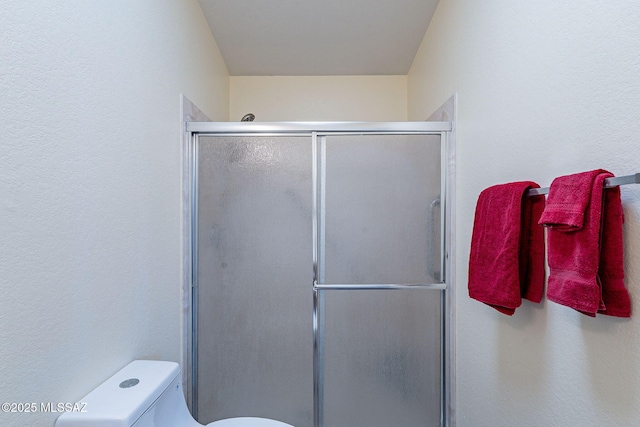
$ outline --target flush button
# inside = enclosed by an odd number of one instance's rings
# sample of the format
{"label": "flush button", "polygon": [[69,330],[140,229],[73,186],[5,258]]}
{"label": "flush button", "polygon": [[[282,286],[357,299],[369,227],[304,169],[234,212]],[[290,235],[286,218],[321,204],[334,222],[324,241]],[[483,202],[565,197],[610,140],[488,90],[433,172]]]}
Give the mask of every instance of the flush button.
{"label": "flush button", "polygon": [[119,386],[121,388],[128,388],[132,387],[136,385],[140,382],[139,379],[135,378],[130,378],[132,379],[128,379],[120,383]]}

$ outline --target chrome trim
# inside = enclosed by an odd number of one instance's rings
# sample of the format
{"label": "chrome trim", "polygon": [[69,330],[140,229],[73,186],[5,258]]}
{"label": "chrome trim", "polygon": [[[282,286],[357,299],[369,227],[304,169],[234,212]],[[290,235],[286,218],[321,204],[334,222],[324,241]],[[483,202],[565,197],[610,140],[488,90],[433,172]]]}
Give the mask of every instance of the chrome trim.
{"label": "chrome trim", "polygon": [[[448,166],[449,152],[449,148],[446,133],[442,133],[440,138],[441,142],[441,186],[439,202],[440,212],[440,276],[438,279],[443,283],[448,283],[448,275],[446,270],[447,264],[446,260],[449,243],[447,239],[446,229],[448,220],[447,219],[448,210],[446,205],[449,201],[447,190],[449,182],[449,170]],[[440,396],[440,402],[441,420],[440,425],[444,427],[448,423],[447,410],[448,403],[447,394],[448,390],[447,377],[447,371],[448,367],[446,357],[446,351],[448,340],[448,335],[447,333],[448,321],[447,299],[449,292],[446,288],[442,291],[440,300],[441,320],[441,332],[440,341],[441,345],[440,358],[440,387],[441,391]]]}
{"label": "chrome trim", "polygon": [[445,344],[447,343],[447,339],[446,330],[447,332],[446,317],[447,295],[446,290],[442,290],[440,297],[441,316],[440,335],[441,346],[440,357],[440,376],[441,374],[440,383],[440,426],[443,427],[447,425],[447,404],[448,400],[446,394],[448,392],[448,388],[446,378],[447,363],[445,355]]}
{"label": "chrome trim", "polygon": [[319,290],[408,290],[412,289],[414,290],[418,289],[427,290],[442,290],[446,289],[446,283],[436,283],[428,284],[424,283],[410,284],[324,284],[314,283],[314,289]]}
{"label": "chrome trim", "polygon": [[319,365],[320,361],[319,350],[319,335],[318,312],[318,292],[313,286],[318,279],[318,197],[318,162],[317,135],[314,131],[312,134],[312,232],[312,252],[313,274],[312,286],[313,302],[312,322],[313,334],[313,423],[314,427],[320,427],[320,391],[319,386],[320,370]]}
{"label": "chrome trim", "polygon": [[198,225],[199,171],[199,136],[196,134],[192,134],[192,185],[191,215],[192,269],[191,273],[192,277],[191,289],[192,295],[191,305],[192,317],[192,359],[191,363],[192,375],[192,414],[197,420],[198,412],[198,380],[197,376],[198,368]]}
{"label": "chrome trim", "polygon": [[319,177],[317,198],[318,197],[319,208],[318,237],[319,248],[318,257],[318,282],[321,283],[325,281],[325,266],[326,254],[325,250],[326,238],[325,232],[326,228],[326,176],[327,154],[326,136],[317,136],[319,154],[318,159]]}
{"label": "chrome trim", "polygon": [[320,374],[319,337],[318,328],[318,298],[319,290],[313,288],[313,312],[312,316],[313,330],[313,423],[314,427],[321,427],[320,418],[321,413],[320,402]]}
{"label": "chrome trim", "polygon": [[192,132],[204,137],[269,137],[309,137],[311,133],[303,131],[298,131],[296,132],[245,132],[241,133],[235,132]]}
{"label": "chrome trim", "polygon": [[317,139],[317,135],[314,131],[312,134],[312,208],[312,251],[313,273],[313,282],[315,283],[318,279],[318,197],[317,199],[318,191],[318,160]]}
{"label": "chrome trim", "polygon": [[320,133],[351,132],[411,133],[438,133],[451,131],[452,127],[451,122],[428,122],[422,121],[420,122],[187,122],[187,128],[188,132],[201,133],[258,133],[271,132],[278,133],[301,132],[309,132],[314,131]]}
{"label": "chrome trim", "polygon": [[323,318],[324,308],[324,294],[314,286],[319,282],[324,280],[325,231],[325,199],[326,177],[326,138],[313,131],[312,135],[313,163],[313,253],[314,276],[312,284],[313,294],[313,380],[314,388],[313,393],[314,427],[321,427],[325,424],[323,420],[324,410],[324,322]]}
{"label": "chrome trim", "polygon": [[447,281],[446,266],[447,248],[448,249],[446,234],[447,220],[447,203],[449,202],[449,198],[447,192],[449,177],[448,159],[449,155],[446,133],[442,133],[441,135],[441,185],[439,202],[440,212],[440,249],[441,253],[440,260],[440,277],[437,279],[446,284]]}

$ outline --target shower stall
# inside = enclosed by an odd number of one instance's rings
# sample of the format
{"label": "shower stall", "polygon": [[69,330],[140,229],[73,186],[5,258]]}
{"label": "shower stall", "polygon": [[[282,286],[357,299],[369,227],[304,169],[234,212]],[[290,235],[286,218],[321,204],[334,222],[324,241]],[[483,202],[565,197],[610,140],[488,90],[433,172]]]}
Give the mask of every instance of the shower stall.
{"label": "shower stall", "polygon": [[195,418],[204,424],[224,418],[250,416],[275,419],[300,427],[426,427],[447,425],[450,390],[448,360],[450,288],[451,204],[448,198],[453,186],[453,154],[447,142],[451,122],[339,123],[223,123],[187,122],[188,145],[186,153],[187,256],[190,306],[189,323],[188,399]]}

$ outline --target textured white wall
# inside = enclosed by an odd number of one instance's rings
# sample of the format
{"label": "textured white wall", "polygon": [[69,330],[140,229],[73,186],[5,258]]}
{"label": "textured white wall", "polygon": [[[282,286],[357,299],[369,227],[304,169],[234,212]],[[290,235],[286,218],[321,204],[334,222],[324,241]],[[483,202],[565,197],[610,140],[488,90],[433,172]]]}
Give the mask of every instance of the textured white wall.
{"label": "textured white wall", "polygon": [[405,121],[407,117],[407,76],[277,76],[241,77],[231,76],[230,81],[230,121],[238,121],[247,113],[256,114],[256,121]]}
{"label": "textured white wall", "polygon": [[[214,120],[228,120],[228,74],[196,0],[70,1],[65,2],[2,0],[0,8],[0,402],[74,402],[135,357],[181,361],[181,201],[180,94],[184,93]],[[56,414],[0,414],[0,426],[53,425]]]}
{"label": "textured white wall", "polygon": [[591,319],[565,307],[546,301],[539,305],[524,302],[511,319],[467,297],[468,254],[475,203],[481,189],[502,182],[531,179],[547,187],[556,176],[602,167],[622,176],[640,171],[640,4],[636,0],[567,2],[546,0],[531,2],[441,0],[409,75],[409,119],[424,119],[453,93],[458,92],[457,153],[457,280],[457,406],[458,426],[640,426],[640,185],[621,188],[625,215],[626,282],[633,298],[635,311],[630,321],[601,316]]}

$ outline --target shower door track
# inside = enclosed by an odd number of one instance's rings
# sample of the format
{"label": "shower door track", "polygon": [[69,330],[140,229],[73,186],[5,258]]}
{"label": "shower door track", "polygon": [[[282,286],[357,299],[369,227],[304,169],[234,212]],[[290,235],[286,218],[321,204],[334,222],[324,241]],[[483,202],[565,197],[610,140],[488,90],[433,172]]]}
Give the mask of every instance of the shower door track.
{"label": "shower door track", "polygon": [[[452,386],[449,364],[452,356],[450,349],[453,331],[449,314],[453,303],[447,291],[454,285],[447,280],[452,270],[452,234],[445,232],[448,225],[453,223],[453,203],[446,195],[453,193],[454,185],[453,163],[454,153],[448,143],[447,136],[452,130],[452,122],[185,122],[185,129],[188,145],[185,149],[184,170],[186,211],[184,217],[187,243],[185,247],[189,253],[185,255],[185,275],[186,291],[191,311],[187,318],[192,333],[186,339],[187,352],[185,384],[192,413],[197,417],[198,391],[197,369],[198,365],[197,295],[198,221],[198,157],[200,136],[226,136],[231,135],[254,136],[280,136],[303,135],[312,137],[313,222],[313,280],[311,286],[313,297],[313,419],[314,427],[323,427],[323,370],[320,356],[322,352],[323,332],[321,315],[324,302],[320,291],[364,290],[439,290],[441,294],[440,404],[441,427],[450,426]],[[348,135],[354,135],[414,135],[441,135],[441,184],[440,199],[433,200],[440,206],[440,281],[436,283],[399,283],[375,284],[324,283],[324,236],[321,232],[324,228],[324,144],[326,135]]]}

